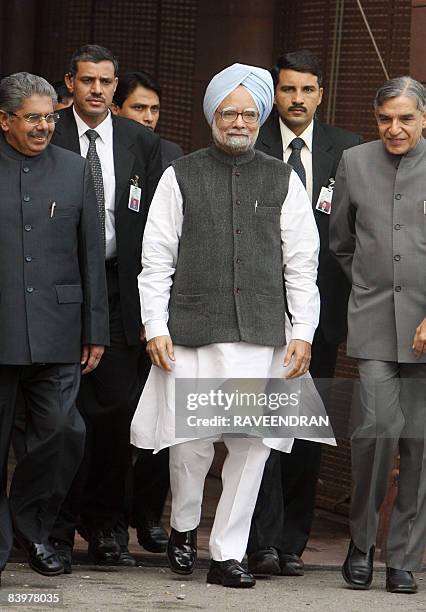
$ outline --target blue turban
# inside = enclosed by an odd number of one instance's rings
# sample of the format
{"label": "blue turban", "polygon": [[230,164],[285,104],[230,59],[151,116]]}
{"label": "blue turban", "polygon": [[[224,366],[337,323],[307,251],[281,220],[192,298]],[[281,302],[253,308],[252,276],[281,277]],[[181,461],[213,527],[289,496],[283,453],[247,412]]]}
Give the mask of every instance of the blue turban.
{"label": "blue turban", "polygon": [[259,67],[235,63],[215,75],[207,87],[204,98],[203,107],[204,113],[208,123],[212,125],[214,114],[220,104],[233,90],[242,85],[247,89],[252,96],[255,102],[260,115],[260,126],[264,123],[271,111],[273,104],[274,90],[272,77],[268,71]]}

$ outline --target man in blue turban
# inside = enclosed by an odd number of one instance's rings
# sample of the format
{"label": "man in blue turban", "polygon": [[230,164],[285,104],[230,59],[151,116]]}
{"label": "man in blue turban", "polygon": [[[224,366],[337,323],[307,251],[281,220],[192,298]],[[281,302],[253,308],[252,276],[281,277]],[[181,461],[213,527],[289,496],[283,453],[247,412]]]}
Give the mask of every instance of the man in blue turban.
{"label": "man in blue turban", "polygon": [[[176,420],[189,408],[176,400],[179,379],[194,379],[194,390],[207,379],[245,379],[294,378],[307,374],[310,358],[310,347],[319,316],[319,299],[316,280],[319,239],[309,199],[297,174],[286,164],[254,149],[259,127],[267,118],[273,104],[273,86],[270,74],[261,68],[235,63],[214,77],[206,89],[203,111],[212,130],[213,143],[208,147],[174,161],[162,176],[151,205],[143,242],[143,270],[139,278],[142,314],[147,340],[147,349],[153,365],[132,424],[132,443],[138,447],[158,450],[170,446],[170,475],[172,496],[171,531],[168,547],[168,558],[171,569],[180,574],[191,574],[196,558],[196,531],[200,520],[204,481],[214,457],[214,444],[228,432],[226,422],[216,430],[179,431]],[[228,452],[222,471],[223,489],[217,509],[209,543],[211,563],[206,582],[233,587],[252,587],[256,580],[240,565],[245,553],[252,516],[265,464],[272,447],[290,453],[294,438],[269,438],[228,435],[224,439]],[[285,295],[292,317],[293,328],[286,322]],[[227,415],[223,408],[216,407],[217,416]],[[218,386],[212,381],[211,399]],[[214,416],[213,399],[209,405]]]}

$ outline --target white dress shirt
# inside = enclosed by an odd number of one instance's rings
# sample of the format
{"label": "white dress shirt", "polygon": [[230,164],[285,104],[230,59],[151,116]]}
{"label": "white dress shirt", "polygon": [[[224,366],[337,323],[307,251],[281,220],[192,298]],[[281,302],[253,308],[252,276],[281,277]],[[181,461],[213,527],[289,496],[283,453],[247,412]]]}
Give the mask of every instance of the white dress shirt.
{"label": "white dress shirt", "polygon": [[[305,144],[301,150],[301,160],[305,169],[306,179],[306,190],[312,203],[313,176],[312,165],[312,151],[313,129],[314,122],[312,120],[311,122],[299,137],[303,140]],[[287,162],[292,152],[291,143],[297,136],[285,125],[280,116],[279,122],[283,147],[283,161]]]}
{"label": "white dress shirt", "polygon": [[[142,261],[143,269],[138,278],[141,299],[142,317],[148,340],[159,335],[169,335],[167,326],[170,291],[176,266],[183,219],[182,197],[173,167],[168,167],[161,178],[151,204],[143,240]],[[297,174],[292,170],[290,177],[288,193],[282,207],[280,222],[285,283],[288,305],[292,318],[293,328],[292,337],[312,343],[315,330],[318,324],[320,305],[316,282],[319,246],[319,237],[311,206],[305,190]]]}
{"label": "white dress shirt", "polygon": [[107,116],[96,128],[90,128],[81,118],[73,107],[74,116],[76,121],[78,132],[81,155],[86,158],[89,146],[89,141],[85,131],[93,129],[100,135],[96,140],[96,146],[97,152],[101,165],[104,189],[105,209],[106,254],[106,260],[116,256],[115,214],[115,175],[113,149],[113,130],[111,114],[109,111]]}

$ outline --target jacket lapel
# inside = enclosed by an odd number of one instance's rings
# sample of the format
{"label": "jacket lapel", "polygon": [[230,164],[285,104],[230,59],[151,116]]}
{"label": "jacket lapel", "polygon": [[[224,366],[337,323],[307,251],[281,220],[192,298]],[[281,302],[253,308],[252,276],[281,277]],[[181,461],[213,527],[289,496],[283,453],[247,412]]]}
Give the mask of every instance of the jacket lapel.
{"label": "jacket lapel", "polygon": [[57,142],[62,147],[76,153],[80,154],[80,147],[77,126],[75,120],[72,106],[61,111],[60,112],[60,119],[55,128],[53,143]]}
{"label": "jacket lapel", "polygon": [[316,119],[314,122],[313,136],[312,155],[313,189],[312,190],[312,202],[313,208],[315,208],[322,186],[328,186],[329,178],[334,178],[332,174],[335,161],[335,157],[333,153],[333,145],[322,126]]}
{"label": "jacket lapel", "polygon": [[115,209],[117,210],[122,197],[125,191],[130,186],[130,179],[133,178],[132,173],[135,157],[133,150],[133,141],[129,143],[129,139],[123,134],[119,120],[113,116],[113,146],[114,162],[116,189],[115,194]]}
{"label": "jacket lapel", "polygon": [[271,115],[260,131],[258,141],[255,147],[267,154],[282,160],[283,156],[281,133],[279,125],[278,113],[272,111]]}

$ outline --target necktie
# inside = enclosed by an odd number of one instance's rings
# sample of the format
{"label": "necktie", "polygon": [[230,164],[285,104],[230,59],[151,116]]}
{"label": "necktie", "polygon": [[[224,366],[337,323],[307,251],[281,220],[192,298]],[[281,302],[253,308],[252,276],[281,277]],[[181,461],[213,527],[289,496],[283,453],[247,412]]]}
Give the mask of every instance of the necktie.
{"label": "necktie", "polygon": [[291,165],[301,180],[306,189],[306,173],[301,158],[301,150],[305,144],[303,139],[298,137],[293,139],[293,140],[290,144],[292,151],[287,163]]}
{"label": "necktie", "polygon": [[85,132],[89,140],[89,146],[86,159],[89,161],[94,182],[96,196],[98,204],[99,217],[100,221],[101,233],[103,238],[104,248],[105,246],[105,205],[104,188],[101,164],[96,147],[96,140],[99,135],[95,130],[90,129]]}

